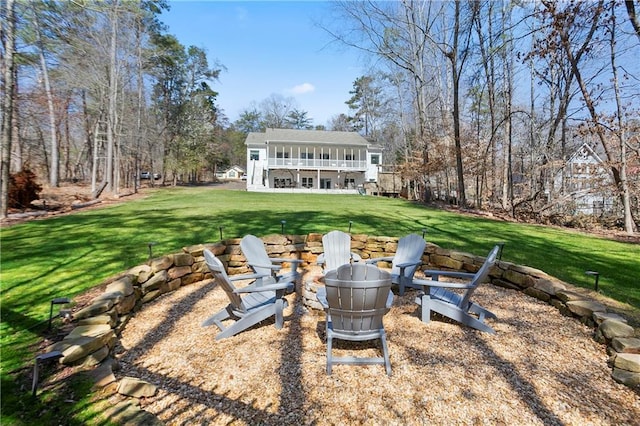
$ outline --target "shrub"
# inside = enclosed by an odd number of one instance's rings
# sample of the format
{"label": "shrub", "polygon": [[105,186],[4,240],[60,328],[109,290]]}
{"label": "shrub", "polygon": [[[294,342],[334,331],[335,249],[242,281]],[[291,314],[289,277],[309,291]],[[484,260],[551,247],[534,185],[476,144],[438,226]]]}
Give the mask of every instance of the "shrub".
{"label": "shrub", "polygon": [[39,194],[42,190],[42,188],[36,181],[36,175],[28,169],[24,169],[17,173],[10,175],[8,197],[8,206],[11,208],[25,208],[29,206],[32,201],[39,199]]}

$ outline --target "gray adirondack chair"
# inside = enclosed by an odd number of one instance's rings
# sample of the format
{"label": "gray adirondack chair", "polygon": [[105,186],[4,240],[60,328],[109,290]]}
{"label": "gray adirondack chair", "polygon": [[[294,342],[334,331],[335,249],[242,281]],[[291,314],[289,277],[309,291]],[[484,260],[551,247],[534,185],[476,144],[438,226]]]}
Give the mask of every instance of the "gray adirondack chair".
{"label": "gray adirondack chair", "polygon": [[[209,250],[205,248],[204,253],[205,260],[214,277],[216,283],[226,293],[230,302],[226,307],[204,321],[201,326],[217,325],[221,332],[216,335],[215,339],[218,340],[232,336],[274,315],[276,329],[281,329],[284,323],[283,310],[288,304],[284,296],[287,291],[293,291],[293,282],[281,282],[263,285],[259,278],[265,277],[258,274],[248,274],[236,275],[230,278],[227,274],[221,261]],[[245,287],[237,288],[231,282],[248,279],[255,279],[253,283]],[[232,324],[228,326],[222,323],[227,320],[234,320]]]}
{"label": "gray adirondack chair", "polygon": [[[260,279],[263,284],[274,283],[282,281],[290,281],[295,282],[299,278],[298,265],[304,261],[299,259],[279,258],[270,258],[261,239],[253,235],[247,235],[242,238],[240,245],[241,250],[247,261],[247,263],[255,273],[264,276]],[[291,271],[285,274],[278,274],[282,267],[281,263],[286,263],[292,264]]]}
{"label": "gray adirondack chair", "polygon": [[[326,311],[327,360],[326,371],[330,376],[333,364],[380,364],[385,366],[387,374],[391,376],[391,368],[385,330],[383,326],[383,316],[390,310],[393,299],[393,294],[390,290],[391,284],[391,277],[389,273],[374,266],[363,263],[355,263],[341,266],[325,274],[325,287],[318,288],[317,299]],[[353,341],[363,341],[381,339],[383,357],[332,357],[333,339],[339,339]]]}
{"label": "gray adirondack chair", "polygon": [[[423,289],[420,295],[416,298],[416,303],[422,306],[422,321],[426,323],[430,322],[430,313],[433,311],[468,326],[488,333],[495,334],[495,330],[485,323],[486,318],[496,318],[496,315],[479,305],[471,301],[471,297],[478,286],[485,281],[496,260],[501,246],[496,245],[491,251],[478,271],[474,274],[454,271],[424,270],[425,276],[431,276],[431,279],[414,279],[414,284],[421,285]],[[469,280],[464,282],[442,282],[437,280],[441,276],[459,278]],[[463,290],[460,294],[453,291],[454,289]]]}
{"label": "gray adirondack chair", "polygon": [[361,260],[361,257],[356,253],[351,252],[351,239],[350,235],[341,231],[335,230],[324,235],[322,239],[324,252],[318,256],[317,264],[323,265],[325,272],[337,269],[340,266],[353,262],[357,262]]}
{"label": "gray adirondack chair", "polygon": [[376,264],[381,261],[392,261],[392,266],[391,275],[393,284],[398,285],[399,291],[399,295],[403,295],[406,287],[423,288],[413,283],[413,277],[415,272],[422,262],[422,257],[426,244],[425,240],[420,236],[416,234],[409,234],[399,240],[395,255],[391,257],[382,257],[367,260],[367,263]]}

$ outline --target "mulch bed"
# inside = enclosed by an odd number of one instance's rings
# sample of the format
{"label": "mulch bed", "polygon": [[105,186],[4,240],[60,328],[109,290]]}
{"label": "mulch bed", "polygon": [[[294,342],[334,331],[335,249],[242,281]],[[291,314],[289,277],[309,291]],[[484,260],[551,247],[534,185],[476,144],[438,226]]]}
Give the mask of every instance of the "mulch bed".
{"label": "mulch bed", "polygon": [[[155,396],[141,400],[141,406],[167,424],[315,424],[320,425],[365,424],[466,424],[545,425],[562,424],[581,425],[640,424],[640,396],[631,389],[612,380],[605,347],[593,341],[593,329],[561,315],[555,308],[521,293],[489,285],[481,286],[475,294],[475,300],[498,315],[498,319],[488,321],[498,334],[491,335],[467,328],[441,318],[435,318],[428,325],[420,322],[420,308],[414,303],[415,291],[395,299],[393,308],[385,317],[393,374],[388,378],[382,366],[334,366],[332,376],[326,375],[326,345],[324,339],[324,313],[306,310],[295,293],[290,296],[283,330],[275,330],[272,319],[228,339],[216,341],[217,327],[201,327],[199,323],[228,304],[225,294],[209,280],[178,289],[145,306],[128,324],[121,337],[119,377],[134,376],[155,384],[160,388]],[[339,343],[333,355],[380,356],[379,343]]]}

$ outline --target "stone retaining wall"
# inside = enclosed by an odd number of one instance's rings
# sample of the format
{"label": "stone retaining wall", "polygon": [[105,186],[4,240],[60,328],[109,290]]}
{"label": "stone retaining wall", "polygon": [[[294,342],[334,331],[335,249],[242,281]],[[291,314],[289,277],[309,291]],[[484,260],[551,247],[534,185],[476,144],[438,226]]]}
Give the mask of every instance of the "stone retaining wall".
{"label": "stone retaining wall", "polygon": [[[102,364],[108,371],[99,379],[103,385],[115,381],[108,360],[113,353],[120,333],[136,310],[163,294],[193,283],[212,278],[204,261],[203,250],[208,247],[225,265],[230,275],[250,272],[240,248],[240,239],[229,239],[222,242],[185,247],[181,252],[158,257],[143,265],[139,265],[105,281],[106,290],[86,307],[73,313],[74,329],[61,341],[50,346],[46,352],[56,350],[62,352],[61,363],[93,368]],[[490,274],[492,284],[523,292],[551,304],[563,314],[577,319],[594,328],[594,339],[607,346],[614,379],[631,387],[640,387],[640,332],[627,324],[627,320],[621,316],[607,311],[605,306],[581,294],[578,289],[539,270],[498,260]],[[262,238],[271,257],[303,259],[302,268],[315,264],[318,255],[322,253],[322,234],[313,233],[308,235],[269,235]],[[423,264],[431,269],[447,269],[474,272],[485,262],[483,257],[446,249],[428,243],[422,257]],[[378,236],[352,235],[352,250],[365,259],[393,256],[397,248],[398,238]],[[299,284],[298,290],[309,307],[315,303],[313,282]],[[381,262],[379,267],[391,266]]]}

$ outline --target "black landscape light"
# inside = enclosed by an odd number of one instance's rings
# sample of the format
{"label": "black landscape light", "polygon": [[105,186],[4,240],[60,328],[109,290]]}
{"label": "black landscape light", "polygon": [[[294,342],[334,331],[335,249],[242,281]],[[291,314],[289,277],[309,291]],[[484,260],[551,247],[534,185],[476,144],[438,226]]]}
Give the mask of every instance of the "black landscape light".
{"label": "black landscape light", "polygon": [[600,273],[596,271],[585,271],[586,276],[587,275],[594,276],[595,281],[594,282],[594,288],[597,293],[599,290],[599,277]]}
{"label": "black landscape light", "polygon": [[41,363],[53,361],[57,360],[63,356],[62,351],[52,351],[43,354],[37,355],[35,359],[33,375],[32,388],[32,395],[35,396],[37,389],[39,377],[39,364]]}
{"label": "black landscape light", "polygon": [[51,327],[53,315],[53,306],[56,305],[61,305],[70,303],[71,301],[70,299],[65,297],[60,297],[62,298],[56,298],[51,301],[50,308],[50,313],[48,323],[48,329],[52,328]]}
{"label": "black landscape light", "polygon": [[502,258],[503,251],[505,244],[505,242],[497,242],[499,243],[495,243],[499,246],[498,260],[501,260]]}
{"label": "black landscape light", "polygon": [[284,231],[286,222],[286,220],[281,220],[281,234],[284,235]]}
{"label": "black landscape light", "polygon": [[223,228],[224,228],[223,226],[219,226],[220,241],[224,240],[223,239]]}
{"label": "black landscape light", "polygon": [[149,261],[150,263],[153,257],[153,252],[152,247],[158,243],[156,242],[149,242],[147,243],[148,247],[149,257]]}
{"label": "black landscape light", "polygon": [[352,226],[353,222],[351,221],[349,221],[349,228],[348,233],[351,233]]}
{"label": "black landscape light", "polygon": [[427,230],[426,228],[422,228],[422,237],[424,240]]}

